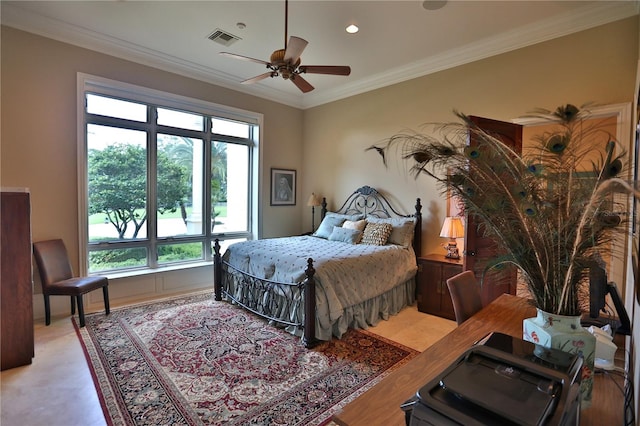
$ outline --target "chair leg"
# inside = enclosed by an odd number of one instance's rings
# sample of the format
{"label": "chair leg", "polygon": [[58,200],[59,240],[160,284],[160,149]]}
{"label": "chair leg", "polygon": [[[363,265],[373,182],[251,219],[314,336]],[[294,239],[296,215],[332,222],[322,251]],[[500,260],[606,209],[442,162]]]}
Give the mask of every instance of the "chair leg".
{"label": "chair leg", "polygon": [[82,295],[78,295],[77,297],[78,313],[79,317],[80,327],[84,327],[85,325],[84,309],[83,304]]}
{"label": "chair leg", "polygon": [[106,285],[102,288],[103,290],[103,295],[105,310],[106,315],[110,314],[110,308],[108,290],[108,286]]}
{"label": "chair leg", "polygon": [[45,318],[45,323],[47,326],[51,324],[50,304],[49,295],[47,294],[43,294],[44,298]]}
{"label": "chair leg", "polygon": [[75,315],[75,297],[73,296],[70,297],[71,303],[71,314],[72,316]]}

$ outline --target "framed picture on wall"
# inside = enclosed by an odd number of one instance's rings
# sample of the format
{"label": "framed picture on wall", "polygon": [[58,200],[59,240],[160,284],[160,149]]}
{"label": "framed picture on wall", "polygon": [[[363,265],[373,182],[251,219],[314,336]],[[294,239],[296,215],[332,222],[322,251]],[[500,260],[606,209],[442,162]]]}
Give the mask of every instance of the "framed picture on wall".
{"label": "framed picture on wall", "polygon": [[271,168],[271,187],[270,204],[273,206],[296,205],[296,171],[294,170]]}

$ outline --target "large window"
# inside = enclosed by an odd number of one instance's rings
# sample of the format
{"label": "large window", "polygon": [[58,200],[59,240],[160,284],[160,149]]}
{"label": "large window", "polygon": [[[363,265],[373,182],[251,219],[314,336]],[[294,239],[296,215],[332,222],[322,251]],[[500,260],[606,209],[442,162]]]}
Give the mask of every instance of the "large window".
{"label": "large window", "polygon": [[152,269],[173,265],[198,264],[212,260],[212,247],[215,239],[220,239],[223,247],[231,242],[252,238],[256,231],[253,210],[257,204],[256,173],[258,138],[260,115],[253,114],[155,91],[82,75],[80,80],[83,126],[80,136],[81,168],[84,178],[80,194],[81,236],[86,244],[86,266],[89,273]]}

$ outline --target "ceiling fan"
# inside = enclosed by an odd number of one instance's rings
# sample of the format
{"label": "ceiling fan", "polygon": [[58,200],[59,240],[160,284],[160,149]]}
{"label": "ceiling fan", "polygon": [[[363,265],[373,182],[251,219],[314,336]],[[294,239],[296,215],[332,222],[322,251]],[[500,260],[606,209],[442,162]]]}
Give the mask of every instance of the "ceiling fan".
{"label": "ceiling fan", "polygon": [[336,75],[346,76],[350,75],[351,70],[349,66],[305,65],[301,65],[301,54],[309,42],[299,37],[291,36],[287,44],[288,4],[288,0],[285,0],[285,48],[276,50],[271,54],[269,62],[240,55],[228,52],[220,52],[221,55],[265,65],[269,71],[255,77],[242,81],[242,84],[252,84],[269,77],[274,77],[281,76],[286,80],[291,80],[304,94],[311,91],[315,88],[303,78],[300,74],[305,73]]}

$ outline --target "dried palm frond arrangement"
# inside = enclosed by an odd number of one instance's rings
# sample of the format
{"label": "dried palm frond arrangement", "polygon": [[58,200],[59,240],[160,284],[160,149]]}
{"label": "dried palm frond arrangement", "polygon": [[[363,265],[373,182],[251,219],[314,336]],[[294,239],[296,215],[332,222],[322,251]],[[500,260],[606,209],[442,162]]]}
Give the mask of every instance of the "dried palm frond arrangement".
{"label": "dried palm frond arrangement", "polygon": [[589,264],[602,258],[600,251],[611,242],[615,233],[626,230],[628,197],[614,197],[615,193],[640,195],[629,182],[621,178],[625,173],[624,151],[610,134],[604,132],[601,126],[584,120],[590,116],[587,110],[568,104],[553,111],[537,110],[530,116],[548,120],[554,130],[535,136],[534,148],[527,148],[521,156],[495,137],[481,130],[464,114],[456,113],[461,122],[433,126],[430,132],[411,132],[394,135],[379,146],[369,147],[381,155],[386,166],[391,150],[399,151],[401,158],[412,161],[411,171],[417,176],[424,173],[435,179],[441,188],[461,200],[467,214],[474,215],[483,233],[492,238],[506,251],[500,257],[487,260],[487,269],[512,265],[518,267],[537,308],[560,315],[579,315],[578,286],[588,273]]}

